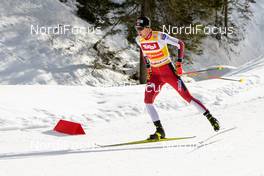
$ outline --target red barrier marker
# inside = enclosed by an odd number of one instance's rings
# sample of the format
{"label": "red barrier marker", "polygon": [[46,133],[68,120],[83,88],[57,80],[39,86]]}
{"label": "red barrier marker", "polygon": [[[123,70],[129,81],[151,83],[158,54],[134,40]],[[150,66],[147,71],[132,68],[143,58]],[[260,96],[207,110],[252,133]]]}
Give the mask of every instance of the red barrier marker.
{"label": "red barrier marker", "polygon": [[53,130],[59,132],[72,135],[76,135],[85,134],[85,133],[81,125],[82,124],[77,123],[64,120],[60,120],[57,124]]}

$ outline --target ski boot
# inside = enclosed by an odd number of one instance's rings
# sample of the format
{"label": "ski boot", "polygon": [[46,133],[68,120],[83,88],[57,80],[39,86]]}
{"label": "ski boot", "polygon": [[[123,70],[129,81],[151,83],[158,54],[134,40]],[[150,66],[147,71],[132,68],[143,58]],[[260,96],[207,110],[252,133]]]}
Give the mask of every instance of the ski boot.
{"label": "ski boot", "polygon": [[156,127],[156,131],[155,133],[150,135],[148,139],[149,140],[157,140],[164,139],[165,137],[165,132],[161,124],[160,120],[156,121],[155,120],[154,124]]}
{"label": "ski boot", "polygon": [[219,132],[220,126],[218,120],[211,115],[209,111],[207,111],[202,115],[206,116],[209,121],[213,127],[215,129],[213,130],[217,132],[218,130]]}

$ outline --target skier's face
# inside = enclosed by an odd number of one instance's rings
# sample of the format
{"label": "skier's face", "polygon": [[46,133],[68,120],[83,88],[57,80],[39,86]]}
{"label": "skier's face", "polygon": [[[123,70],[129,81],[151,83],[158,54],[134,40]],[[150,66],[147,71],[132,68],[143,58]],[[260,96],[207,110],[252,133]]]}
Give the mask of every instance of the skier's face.
{"label": "skier's face", "polygon": [[139,36],[143,37],[144,39],[149,33],[149,28],[141,27],[137,27],[136,29]]}
{"label": "skier's face", "polygon": [[135,27],[136,30],[138,35],[142,36],[142,32],[146,29],[143,27]]}

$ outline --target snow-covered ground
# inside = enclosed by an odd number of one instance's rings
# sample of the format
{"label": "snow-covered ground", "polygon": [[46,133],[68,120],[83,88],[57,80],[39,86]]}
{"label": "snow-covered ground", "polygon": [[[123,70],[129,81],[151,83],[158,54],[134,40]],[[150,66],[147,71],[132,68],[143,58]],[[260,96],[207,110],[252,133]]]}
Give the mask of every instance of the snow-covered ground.
{"label": "snow-covered ground", "polygon": [[[194,65],[191,66],[195,68],[205,67],[213,65],[225,64],[226,65],[239,66],[249,61],[258,57],[263,54],[264,47],[264,43],[262,42],[264,39],[263,30],[264,32],[264,23],[263,19],[264,11],[264,0],[259,0],[254,3],[250,3],[248,10],[250,11],[245,18],[242,11],[237,10],[233,10],[231,14],[230,13],[230,18],[237,27],[235,30],[239,42],[235,44],[234,42],[227,41],[224,37],[223,40],[219,41],[210,37],[203,40],[202,45],[203,55],[198,55],[192,54],[194,61]],[[236,3],[237,7],[240,2],[242,4],[246,1],[242,0]]]}
{"label": "snow-covered ground", "polygon": [[[77,86],[0,86],[0,175],[10,176],[23,175],[27,176],[44,175],[68,176],[73,175],[160,175],[215,175],[260,176],[264,174],[264,170],[262,162],[263,158],[264,136],[263,121],[264,89],[264,58],[259,58],[248,63],[229,74],[229,78],[237,79],[244,78],[245,82],[233,82],[219,79],[188,83],[188,87],[193,94],[208,106],[212,113],[219,119],[222,129],[222,133],[212,137],[215,133],[207,120],[192,107],[187,105],[170,87],[165,87],[159,96],[156,103],[168,137],[183,136],[197,136],[194,139],[139,145],[110,148],[98,148],[95,144],[109,144],[144,139],[154,130],[150,119],[144,110],[143,98],[144,86],[103,87]],[[87,135],[75,136],[62,135],[51,131],[59,119],[65,119],[81,123]]]}
{"label": "snow-covered ground", "polygon": [[[103,40],[103,44],[97,52],[92,46],[112,27],[104,29],[100,29],[94,32],[93,26],[77,17],[76,13],[75,0],[70,0],[65,4],[55,0],[6,0],[0,2],[0,84],[9,85],[23,84],[74,85],[90,85],[94,86],[103,85],[112,85],[125,82],[134,82],[128,78],[135,74],[138,70],[139,58],[139,54],[136,46],[128,43],[125,32],[126,27],[120,23],[114,28],[122,31],[112,35],[110,35]],[[262,41],[264,40],[263,35],[264,24],[262,19],[264,11],[264,1],[261,0],[251,4],[249,10],[253,11],[249,17],[250,19],[241,18],[241,12],[234,11],[230,16],[240,31],[242,40],[236,45],[223,41],[219,42],[214,39],[207,38],[203,41],[202,48],[204,51],[204,55],[193,55],[194,65],[186,66],[197,69],[209,66],[223,64],[227,65],[238,66],[263,54],[264,45]],[[37,25],[40,27],[47,27],[68,26],[67,29],[78,28],[84,28],[89,29],[89,33],[81,33],[75,34],[68,32],[64,35],[48,34],[42,33],[37,35],[31,33],[32,25],[35,30]],[[115,3],[123,3],[123,0],[114,0]],[[110,12],[109,16],[115,16],[114,12]],[[109,58],[111,62],[107,64]]]}
{"label": "snow-covered ground", "polygon": [[[155,104],[158,109],[168,137],[196,136],[196,138],[185,140],[109,148],[101,148],[96,144],[110,144],[145,139],[155,129],[144,107],[144,85],[134,85],[112,86],[117,83],[122,84],[127,81],[128,77],[120,72],[121,68],[130,75],[138,63],[138,53],[135,46],[128,44],[123,33],[110,36],[104,40],[109,48],[100,51],[118,51],[117,57],[122,58],[116,72],[110,69],[94,69],[94,62],[110,53],[97,53],[92,47],[94,43],[102,37],[108,29],[96,33],[72,35],[30,35],[30,25],[51,26],[60,24],[81,27],[91,27],[91,25],[76,17],[72,3],[66,5],[54,0],[6,0],[0,2],[0,84],[36,84],[34,85],[0,85],[0,175],[7,176],[48,176],[53,175],[60,176],[83,175],[161,175],[177,175],[198,176],[207,175],[224,176],[264,176],[263,164],[264,132],[263,126],[264,84],[264,75],[263,38],[263,17],[264,1],[260,0],[251,7],[253,14],[250,21],[241,25],[247,25],[252,28],[246,28],[245,40],[233,48],[234,54],[226,54],[230,51],[210,40],[204,40],[205,53],[201,56],[195,56],[195,68],[220,64],[235,65],[237,69],[233,67],[225,67],[229,72],[225,77],[239,80],[244,78],[244,82],[217,79],[186,83],[193,95],[202,101],[219,120],[222,128],[220,132],[215,133],[207,120],[193,107],[184,102],[171,87],[165,85]],[[70,136],[57,133],[52,130],[60,118],[83,124],[86,135],[76,136]],[[123,0],[113,0],[113,2],[122,3]],[[234,14],[232,18],[239,20]],[[121,24],[117,28],[125,28]]]}
{"label": "snow-covered ground", "polygon": [[[7,0],[0,3],[0,84],[10,85],[19,84],[80,85],[112,85],[119,82],[128,81],[128,77],[134,74],[137,65],[138,55],[135,46],[129,44],[126,39],[124,32],[120,32],[114,35],[107,36],[103,41],[105,46],[98,51],[94,50],[93,46],[109,29],[96,28],[83,20],[77,17],[71,4],[66,5],[56,0]],[[115,71],[110,64],[106,68],[98,69],[94,69],[102,65],[102,55],[107,56],[108,52],[115,52],[115,57],[111,57],[112,62],[118,62]],[[115,29],[124,28],[124,25],[117,25]],[[57,27],[60,30],[52,30]],[[75,31],[71,32],[72,28]]]}

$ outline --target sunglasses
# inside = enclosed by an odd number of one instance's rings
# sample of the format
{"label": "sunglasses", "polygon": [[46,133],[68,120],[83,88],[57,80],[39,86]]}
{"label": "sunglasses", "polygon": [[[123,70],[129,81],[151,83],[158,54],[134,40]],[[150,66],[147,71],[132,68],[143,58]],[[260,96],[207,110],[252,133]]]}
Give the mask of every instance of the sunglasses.
{"label": "sunglasses", "polygon": [[136,31],[140,31],[144,30],[144,27],[135,27]]}

